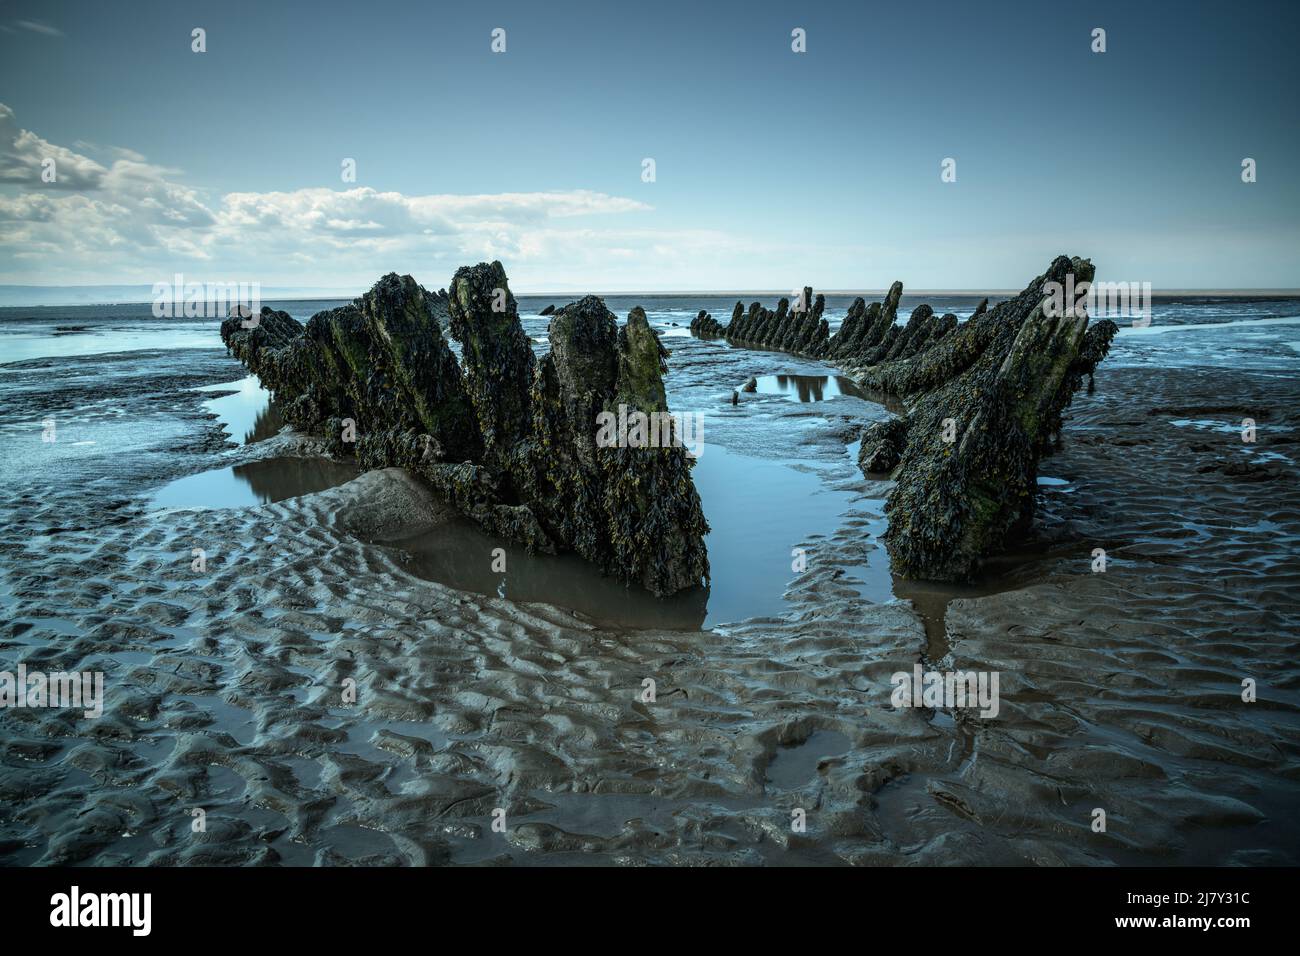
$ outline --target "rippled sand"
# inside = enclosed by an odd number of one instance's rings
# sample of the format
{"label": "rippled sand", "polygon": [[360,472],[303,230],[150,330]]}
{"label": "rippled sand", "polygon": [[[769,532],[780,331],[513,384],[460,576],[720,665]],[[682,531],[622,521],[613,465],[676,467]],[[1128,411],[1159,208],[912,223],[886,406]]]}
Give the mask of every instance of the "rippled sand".
{"label": "rippled sand", "polygon": [[[106,671],[106,713],[96,721],[58,710],[10,710],[0,715],[0,858],[9,863],[853,863],[1294,863],[1298,862],[1297,537],[1300,533],[1293,386],[1282,376],[1120,369],[1099,374],[1097,396],[1077,398],[1063,449],[1042,471],[1070,482],[1045,488],[1042,528],[1003,578],[931,613],[930,628],[906,602],[884,603],[872,543],[885,484],[843,477],[856,502],[837,532],[808,540],[809,566],[787,592],[786,614],[700,632],[599,627],[567,610],[453,590],[411,574],[393,539],[446,526],[446,512],[400,472],[370,473],[337,488],[273,504],[222,510],[150,510],[141,482],[213,465],[312,451],[291,434],[230,452],[210,419],[164,385],[119,384],[120,401],[134,410],[159,406],[155,442],[91,483],[60,483],[53,464],[12,479],[0,513],[4,600],[0,663],[33,669]],[[1000,671],[1002,712],[992,721],[961,711],[892,708],[890,675],[918,663]],[[1172,423],[1249,417],[1260,420],[1260,444],[1244,449],[1235,433]],[[1242,677],[1258,681],[1259,702],[1240,701]],[[1108,550],[1106,573],[1091,572],[1094,547]],[[1091,831],[1094,808],[1107,810],[1107,833]],[[193,547],[206,550],[207,571],[191,571]],[[193,833],[191,809],[206,810],[206,832]],[[807,832],[792,832],[792,812],[806,813]],[[645,679],[655,680],[656,700],[640,700]],[[491,829],[495,809],[505,810],[505,833]]]}

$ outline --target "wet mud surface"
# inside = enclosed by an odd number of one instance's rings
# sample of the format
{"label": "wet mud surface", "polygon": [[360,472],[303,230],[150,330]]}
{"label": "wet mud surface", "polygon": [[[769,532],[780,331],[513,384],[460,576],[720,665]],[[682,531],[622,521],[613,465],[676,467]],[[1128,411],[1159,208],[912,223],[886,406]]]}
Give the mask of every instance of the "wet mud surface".
{"label": "wet mud surface", "polygon": [[[892,581],[878,540],[888,482],[864,480],[852,465],[860,425],[890,411],[849,393],[793,401],[788,390],[731,395],[753,376],[835,375],[829,366],[694,342],[669,359],[672,407],[708,413],[698,480],[706,510],[733,492],[754,536],[709,537],[714,592],[680,609],[601,593],[587,568],[512,563],[495,575],[490,547],[399,471],[335,475],[319,490],[290,471],[323,467],[309,439],[246,421],[205,404],[243,374],[219,349],[0,365],[0,420],[7,422],[0,538],[0,668],[104,671],[103,717],[48,708],[0,711],[0,860],[16,864],[848,864],[871,865],[1126,863],[1294,864],[1300,861],[1300,698],[1295,382],[1271,371],[1102,366],[1095,394],[1075,398],[1061,452],[1043,463],[1039,527],[977,587],[954,591]],[[959,709],[893,708],[890,676],[916,665],[998,671],[1002,709],[993,720]],[[219,486],[199,508],[154,499],[172,481],[257,467],[278,490],[241,506]],[[1243,416],[1258,420],[1258,442],[1244,446],[1237,431]],[[39,442],[45,417],[56,419],[58,441]],[[1241,701],[1242,679],[1257,681],[1258,701]],[[819,494],[826,506],[800,515],[798,502]],[[1092,831],[1094,809],[1106,809],[1107,832]],[[193,809],[206,812],[206,832],[193,832]],[[1106,549],[1106,571],[1094,572],[1094,548]],[[804,549],[804,570],[792,570],[792,548]]]}

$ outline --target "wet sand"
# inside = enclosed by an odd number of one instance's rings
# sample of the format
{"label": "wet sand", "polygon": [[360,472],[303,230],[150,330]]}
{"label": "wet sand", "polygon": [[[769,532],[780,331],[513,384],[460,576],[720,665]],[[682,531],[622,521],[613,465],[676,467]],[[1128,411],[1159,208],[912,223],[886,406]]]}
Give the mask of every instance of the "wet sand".
{"label": "wet sand", "polygon": [[[68,423],[68,446],[11,470],[0,516],[0,662],[47,670],[104,670],[108,700],[98,721],[57,710],[10,710],[0,716],[0,859],[9,863],[565,864],[584,863],[830,864],[1295,863],[1300,860],[1297,537],[1300,533],[1293,382],[1269,373],[1102,367],[1095,395],[1075,398],[1061,453],[1045,461],[1041,516],[1038,529],[982,585],[960,592],[911,585],[920,615],[875,548],[886,484],[856,475],[848,446],[865,416],[884,413],[848,394],[805,405],[780,394],[750,396],[732,409],[730,391],[778,360],[722,347],[679,355],[674,403],[718,408],[710,437],[733,449],[754,433],[754,415],[777,421],[744,446],[753,458],[799,464],[847,503],[833,526],[804,539],[808,560],[772,613],[707,629],[617,626],[556,604],[522,603],[434,582],[411,542],[451,542],[464,563],[491,570],[491,550],[402,472],[382,471],[300,497],[234,508],[159,508],[149,499],[172,479],[313,454],[312,443],[289,432],[238,446],[192,387],[231,379],[224,355],[186,356],[188,374],[160,382],[114,366],[97,380],[94,410]],[[988,721],[964,711],[892,708],[890,676],[919,662],[1001,672],[1001,714]],[[71,374],[46,389],[6,389],[0,411],[33,419],[88,404]],[[61,482],[59,472],[95,446],[74,446],[77,428],[129,447],[100,455],[93,481]],[[1261,423],[1255,447],[1225,427],[1245,416]],[[1258,680],[1258,703],[1240,701],[1242,677]],[[206,810],[207,832],[192,833],[190,809]],[[1096,807],[1107,809],[1108,832],[1091,832]],[[1106,573],[1092,572],[1093,548],[1107,549]],[[191,571],[192,548],[206,550],[206,571]],[[793,811],[806,812],[807,832],[791,832]],[[786,358],[779,373],[817,372]],[[491,829],[495,808],[506,811],[506,832]],[[640,700],[646,678],[655,680],[655,701]],[[534,594],[574,584],[539,582]]]}

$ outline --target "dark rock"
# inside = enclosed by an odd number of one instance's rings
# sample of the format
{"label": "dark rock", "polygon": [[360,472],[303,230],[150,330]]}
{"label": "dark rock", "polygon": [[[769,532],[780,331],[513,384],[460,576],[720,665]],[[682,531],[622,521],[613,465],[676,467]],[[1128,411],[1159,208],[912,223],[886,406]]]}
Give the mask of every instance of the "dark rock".
{"label": "dark rock", "polygon": [[[439,459],[473,458],[481,454],[482,441],[474,422],[472,407],[457,362],[441,333],[439,317],[447,315],[447,301],[423,290],[412,278],[389,274],[352,304],[317,314],[303,326],[285,313],[263,308],[256,328],[246,329],[238,317],[223,320],[220,334],[233,353],[277,396],[286,420],[304,430],[324,430],[334,452],[354,451],[363,462],[382,457],[381,445],[425,436]],[[355,422],[357,448],[343,448],[343,421]]]}
{"label": "dark rock", "polygon": [[531,410],[527,399],[536,361],[519,319],[515,300],[509,289],[504,269],[498,261],[457,269],[449,292],[450,334],[462,345],[462,361],[466,387],[475,410],[487,460],[514,455],[531,427]]}

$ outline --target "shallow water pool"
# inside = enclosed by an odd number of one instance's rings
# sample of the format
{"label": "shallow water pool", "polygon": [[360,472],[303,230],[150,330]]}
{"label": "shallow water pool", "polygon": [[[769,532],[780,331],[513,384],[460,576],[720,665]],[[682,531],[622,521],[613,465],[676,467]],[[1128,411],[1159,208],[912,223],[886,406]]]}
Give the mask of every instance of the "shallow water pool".
{"label": "shallow water pool", "polygon": [[756,376],[756,394],[780,395],[802,403],[823,401],[842,395],[867,398],[861,389],[849,377],[837,375],[779,374]]}
{"label": "shallow water pool", "polygon": [[149,499],[149,508],[228,508],[252,506],[276,502],[331,488],[356,478],[360,471],[354,466],[322,459],[290,458],[274,458],[198,473],[169,482],[156,491]]}

